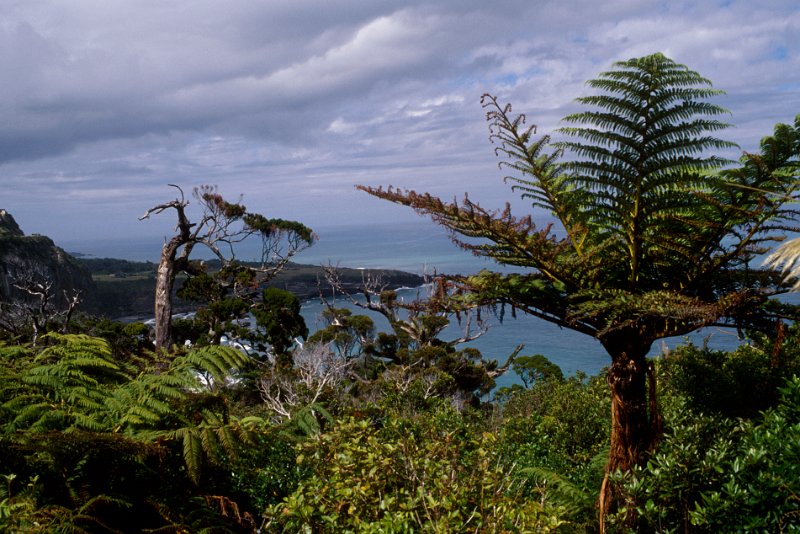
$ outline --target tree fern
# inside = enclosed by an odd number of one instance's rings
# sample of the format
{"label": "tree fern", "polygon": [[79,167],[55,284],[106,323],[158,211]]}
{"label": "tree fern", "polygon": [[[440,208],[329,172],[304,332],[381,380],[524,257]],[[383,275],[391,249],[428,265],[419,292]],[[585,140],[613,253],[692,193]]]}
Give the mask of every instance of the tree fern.
{"label": "tree fern", "polygon": [[105,341],[82,335],[47,334],[53,343],[35,357],[31,366],[22,374],[21,381],[25,388],[6,401],[3,406],[8,410],[17,412],[10,425],[16,428],[29,425],[35,430],[70,429],[103,430],[99,416],[104,408],[104,400],[108,393],[109,384],[124,380],[125,376],[111,358],[111,352]]}
{"label": "tree fern", "polygon": [[673,254],[681,248],[674,244],[685,236],[673,234],[685,228],[668,222],[682,212],[690,213],[695,204],[693,191],[704,189],[703,171],[719,168],[725,161],[717,156],[705,156],[707,149],[733,148],[734,144],[706,134],[727,128],[726,124],[710,118],[726,113],[724,109],[703,100],[723,92],[711,88],[707,79],[659,54],[616,63],[616,68],[587,83],[591,88],[600,90],[601,94],[577,98],[578,103],[595,108],[565,117],[564,121],[577,125],[560,129],[568,138],[554,145],[575,157],[561,164],[569,176],[567,181],[573,188],[593,193],[584,198],[580,210],[598,240],[607,240],[612,235],[620,237],[621,256],[626,258],[626,277],[630,289],[636,289],[644,275],[661,276],[659,272],[648,272],[643,266],[657,261],[661,254]]}
{"label": "tree fern", "polygon": [[[720,94],[707,79],[658,53],[614,64],[614,68],[587,83],[594,94],[577,99],[587,109],[564,118],[568,125],[556,132],[562,139],[552,144],[548,136],[536,138],[524,115],[513,115],[510,105],[500,105],[494,97],[484,96],[491,138],[503,167],[517,174],[505,180],[536,208],[551,211],[564,232],[536,225],[530,215],[515,217],[509,208],[488,211],[468,198],[450,204],[428,194],[393,189],[359,187],[375,196],[410,207],[448,228],[455,243],[480,256],[529,270],[511,274],[484,271],[475,276],[450,278],[464,304],[478,306],[503,304],[597,338],[612,358],[607,377],[612,397],[612,432],[608,471],[626,470],[640,462],[659,437],[660,420],[655,399],[655,378],[646,357],[655,339],[679,335],[713,324],[773,328],[781,318],[800,316],[784,305],[778,315],[771,297],[788,290],[774,271],[754,269],[753,260],[773,241],[797,230],[797,211],[790,203],[798,199],[800,138],[799,126],[776,125],[775,134],[763,140],[758,154],[745,154],[737,168],[724,168],[730,162],[713,152],[736,146],[715,136],[728,125],[717,118],[727,111],[708,100]],[[600,504],[601,512],[625,501],[605,480]],[[798,274],[788,253],[774,260]]]}
{"label": "tree fern", "polygon": [[204,409],[200,414],[201,421],[197,424],[189,424],[175,430],[160,433],[159,436],[167,439],[179,441],[182,445],[183,457],[189,477],[195,482],[200,482],[203,466],[207,460],[218,461],[230,455],[235,455],[240,447],[255,443],[254,434],[266,423],[259,418],[251,417],[245,423],[235,418],[225,421],[216,414]]}
{"label": "tree fern", "polygon": [[114,361],[109,345],[103,340],[86,336],[49,334],[51,345],[37,354],[29,364],[11,372],[7,367],[3,367],[6,379],[19,385],[13,389],[3,386],[2,408],[7,429],[37,432],[56,430],[72,432],[81,430],[102,433],[118,433],[141,441],[174,440],[180,443],[189,476],[196,481],[200,478],[202,466],[206,461],[219,462],[253,440],[254,433],[259,431],[264,422],[254,417],[240,421],[224,413],[205,408],[195,413],[191,407],[190,396],[206,389],[207,385],[200,377],[200,372],[208,376],[214,389],[219,389],[234,378],[237,372],[251,363],[247,356],[230,347],[202,347],[172,359],[167,368],[158,367],[138,369],[123,366]]}

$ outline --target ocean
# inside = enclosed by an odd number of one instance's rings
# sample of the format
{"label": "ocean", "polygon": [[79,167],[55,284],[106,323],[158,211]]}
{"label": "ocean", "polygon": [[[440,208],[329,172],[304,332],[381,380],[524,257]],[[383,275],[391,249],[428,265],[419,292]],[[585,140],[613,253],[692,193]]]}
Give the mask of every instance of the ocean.
{"label": "ocean", "polygon": [[[353,268],[396,269],[422,274],[426,273],[473,274],[485,268],[496,269],[496,264],[461,250],[450,241],[443,229],[425,219],[418,222],[317,228],[318,242],[295,257],[296,263],[313,264],[330,264]],[[496,317],[489,317],[490,327],[485,335],[467,344],[480,350],[485,359],[494,359],[502,364],[520,342],[525,345],[521,355],[542,354],[555,363],[568,375],[581,371],[591,375],[600,372],[610,361],[600,343],[590,337],[520,313],[515,319],[507,309],[502,322]],[[57,244],[69,252],[95,257],[109,257],[132,260],[157,262],[163,238],[148,239],[139,238],[123,240],[69,241]],[[706,343],[713,348],[731,350],[741,343],[732,329],[706,328],[685,337],[665,339],[654,344],[650,355],[655,356],[689,341],[699,345]],[[317,301],[304,302],[302,312],[311,331],[321,326],[321,304]],[[243,260],[257,260],[259,242],[243,243],[236,256]],[[424,289],[409,288],[399,291],[401,298],[413,301]],[[443,333],[443,339],[458,339],[461,334],[460,326],[453,324]],[[510,372],[498,380],[498,387],[516,382],[516,376]],[[388,325],[382,317],[372,314],[378,328],[388,330]]]}

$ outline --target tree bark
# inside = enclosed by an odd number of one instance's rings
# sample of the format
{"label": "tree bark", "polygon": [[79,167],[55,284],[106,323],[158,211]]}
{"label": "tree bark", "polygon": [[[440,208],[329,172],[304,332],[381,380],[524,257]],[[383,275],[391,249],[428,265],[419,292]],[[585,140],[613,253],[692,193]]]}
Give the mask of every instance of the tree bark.
{"label": "tree bark", "polygon": [[655,397],[655,379],[652,364],[647,361],[646,357],[650,344],[646,346],[631,346],[630,342],[638,336],[631,333],[623,349],[617,344],[603,343],[612,356],[612,363],[608,371],[607,378],[611,394],[611,425],[610,448],[608,461],[598,503],[601,534],[606,532],[605,515],[625,507],[628,511],[625,523],[629,526],[634,527],[635,518],[634,501],[612,482],[611,475],[618,471],[628,471],[646,461],[647,455],[659,440],[661,429],[661,419]]}
{"label": "tree bark", "polygon": [[[156,277],[155,306],[155,349],[170,349],[172,342],[172,326],[171,319],[173,311],[173,301],[172,296],[176,277],[179,272],[185,272],[191,275],[197,275],[198,271],[189,260],[191,252],[197,241],[194,237],[176,236],[163,246]],[[179,247],[183,248],[178,256]]]}
{"label": "tree bark", "polygon": [[[169,349],[172,341],[171,323],[172,309],[172,293],[177,272],[188,267],[189,256],[193,247],[199,241],[197,233],[192,233],[192,228],[198,225],[190,223],[185,213],[185,209],[188,204],[183,197],[183,192],[180,187],[173,185],[181,194],[181,198],[149,209],[139,220],[149,218],[151,213],[160,213],[170,208],[176,210],[178,219],[177,234],[163,245],[156,277],[156,286],[154,303],[155,337],[154,344],[156,349]],[[178,250],[183,247],[179,258]]]}
{"label": "tree bark", "polygon": [[176,273],[175,268],[176,252],[181,243],[177,237],[164,244],[161,254],[157,271],[154,308],[155,322],[155,338],[154,342],[156,349],[167,349],[171,346],[172,338],[171,325],[172,307],[172,294]]}

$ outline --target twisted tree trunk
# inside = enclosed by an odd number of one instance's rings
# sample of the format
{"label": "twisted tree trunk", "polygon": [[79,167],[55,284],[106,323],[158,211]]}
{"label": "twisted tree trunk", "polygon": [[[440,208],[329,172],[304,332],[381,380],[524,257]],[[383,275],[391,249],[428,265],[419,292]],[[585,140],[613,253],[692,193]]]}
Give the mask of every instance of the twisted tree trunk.
{"label": "twisted tree trunk", "polygon": [[175,266],[176,252],[181,243],[176,243],[178,236],[163,245],[157,272],[156,280],[154,312],[155,316],[155,337],[154,344],[157,349],[169,348],[171,344],[171,320],[173,305],[171,298],[176,274]]}
{"label": "twisted tree trunk", "polygon": [[156,284],[154,309],[155,331],[154,342],[156,349],[169,349],[171,345],[172,294],[176,275],[180,270],[186,270],[189,266],[189,256],[195,244],[200,241],[197,232],[191,231],[195,227],[202,228],[202,224],[198,225],[190,223],[185,213],[185,209],[188,204],[183,197],[183,192],[178,186],[174,186],[181,192],[181,198],[149,209],[139,220],[149,218],[151,213],[160,213],[168,209],[175,209],[178,217],[177,234],[163,245],[156,275]]}

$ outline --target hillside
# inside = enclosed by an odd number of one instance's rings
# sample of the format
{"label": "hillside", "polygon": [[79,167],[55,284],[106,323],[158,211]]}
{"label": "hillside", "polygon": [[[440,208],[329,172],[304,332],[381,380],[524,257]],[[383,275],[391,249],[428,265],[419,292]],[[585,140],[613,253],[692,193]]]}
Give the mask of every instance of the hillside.
{"label": "hillside", "polygon": [[60,248],[49,237],[38,235],[26,236],[14,219],[12,215],[5,210],[0,209],[0,301],[21,300],[29,299],[29,295],[13,286],[34,283],[48,282],[52,284],[50,292],[55,300],[54,305],[63,306],[65,293],[70,296],[80,290],[84,304],[84,310],[94,305],[95,289],[91,275],[84,265]]}

